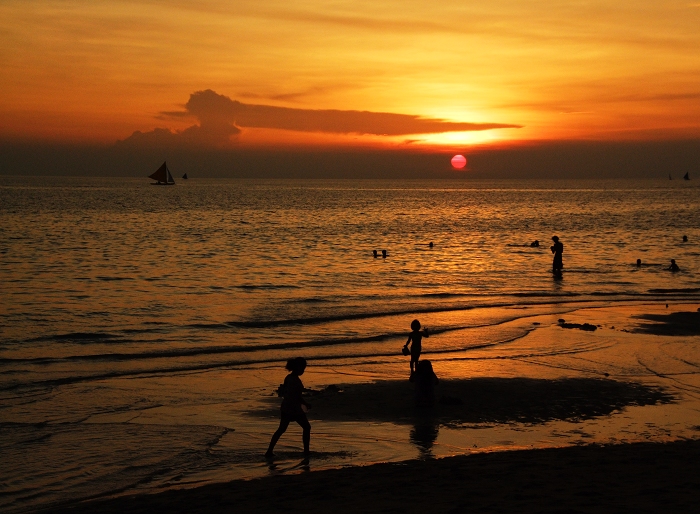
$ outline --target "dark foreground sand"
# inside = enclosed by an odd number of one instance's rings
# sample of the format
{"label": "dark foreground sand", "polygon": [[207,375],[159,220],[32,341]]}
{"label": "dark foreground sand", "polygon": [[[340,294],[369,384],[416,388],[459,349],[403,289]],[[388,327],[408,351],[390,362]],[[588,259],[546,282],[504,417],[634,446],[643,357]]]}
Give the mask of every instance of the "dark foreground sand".
{"label": "dark foreground sand", "polygon": [[589,446],[470,455],[442,459],[341,469],[210,485],[196,489],[170,491],[155,495],[127,497],[78,505],[61,512],[140,513],[187,513],[198,512],[263,513],[282,512],[329,513],[333,514],[386,512],[409,513],[474,512],[523,513],[540,512],[563,513],[652,512],[656,513],[697,512],[700,508],[700,441],[682,441],[665,444],[645,443],[615,446]]}

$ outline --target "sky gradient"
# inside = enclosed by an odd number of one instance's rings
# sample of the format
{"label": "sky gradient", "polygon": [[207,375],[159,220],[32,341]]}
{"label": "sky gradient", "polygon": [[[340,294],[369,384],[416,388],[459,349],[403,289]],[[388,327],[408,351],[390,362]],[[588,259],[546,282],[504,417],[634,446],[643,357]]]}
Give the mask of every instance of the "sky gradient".
{"label": "sky gradient", "polygon": [[618,142],[700,140],[700,1],[532,1],[501,0],[486,2],[458,0],[348,1],[170,1],[6,0],[0,3],[0,84],[0,140],[5,144],[68,144],[110,146],[119,141],[129,145],[160,147],[186,144],[194,149],[315,148],[361,148],[460,153],[525,143],[575,141]]}

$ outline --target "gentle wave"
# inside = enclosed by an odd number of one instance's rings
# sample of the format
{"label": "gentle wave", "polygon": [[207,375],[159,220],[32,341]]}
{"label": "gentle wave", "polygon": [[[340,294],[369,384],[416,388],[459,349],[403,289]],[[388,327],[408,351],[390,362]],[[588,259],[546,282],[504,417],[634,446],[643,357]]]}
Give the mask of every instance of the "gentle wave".
{"label": "gentle wave", "polygon": [[[57,357],[13,358],[0,358],[0,363],[27,363],[42,364],[62,362],[91,361],[135,361],[151,359],[173,358],[235,353],[249,353],[253,355],[258,352],[293,349],[298,350],[328,346],[354,345],[360,343],[387,341],[395,339],[400,339],[406,336],[406,331],[399,332],[387,332],[370,336],[339,338],[327,338],[296,342],[249,345],[241,345],[176,349],[127,353],[106,353]],[[430,334],[435,335],[449,332],[498,326],[530,316],[511,316],[489,323],[455,326],[431,329]],[[470,346],[463,349],[474,348]],[[448,350],[455,351],[460,348]]]}
{"label": "gentle wave", "polygon": [[[63,342],[89,343],[105,341],[117,343],[145,342],[128,337],[135,334],[160,334],[182,329],[209,331],[227,331],[240,328],[248,329],[253,328],[265,329],[293,325],[305,326],[348,321],[365,320],[387,317],[403,316],[409,314],[422,314],[460,312],[479,309],[525,307],[555,305],[595,303],[599,297],[604,297],[606,302],[617,303],[657,300],[662,301],[687,301],[700,292],[700,288],[682,288],[680,289],[653,289],[646,293],[624,293],[599,291],[586,294],[570,293],[526,292],[503,295],[523,299],[531,298],[533,301],[494,301],[490,302],[476,301],[468,305],[460,304],[456,305],[416,307],[408,309],[382,310],[370,312],[353,312],[335,315],[241,321],[232,321],[221,323],[190,323],[179,326],[161,322],[147,322],[152,328],[130,328],[109,332],[76,332],[61,334],[51,334],[22,340],[6,341],[6,343],[25,343],[58,341]],[[383,334],[372,340],[380,340],[387,337],[393,337],[397,334]],[[277,348],[277,345],[257,347],[260,348]],[[162,356],[157,352],[152,352],[154,357]],[[242,347],[248,351],[252,351],[252,347]],[[150,344],[158,340],[149,339]],[[181,355],[197,354],[185,352]],[[150,354],[143,354],[148,359]],[[107,355],[120,355],[116,353]]]}
{"label": "gentle wave", "polygon": [[234,288],[244,290],[266,290],[289,289],[298,289],[301,287],[296,285],[284,284],[260,284],[256,285],[248,284],[243,284],[241,285],[236,285]]}
{"label": "gentle wave", "polygon": [[[335,315],[259,320],[230,321],[223,324],[196,325],[201,328],[218,329],[224,329],[228,327],[245,328],[270,328],[288,325],[308,325],[357,320],[362,320],[385,317],[402,316],[409,314],[423,314],[466,311],[474,309],[499,308],[526,306],[551,305],[565,303],[580,303],[595,302],[597,297],[605,297],[607,301],[616,301],[620,302],[646,300],[657,298],[669,301],[675,298],[663,296],[665,294],[678,294],[679,292],[669,290],[668,293],[664,292],[654,293],[643,293],[595,291],[584,294],[569,292],[561,293],[539,292],[530,292],[503,294],[504,297],[543,299],[541,301],[511,302],[505,301],[487,302],[469,295],[474,301],[468,305],[458,305],[414,307],[405,309],[381,310],[369,312],[355,312]],[[678,300],[688,300],[688,297],[679,297]]]}
{"label": "gentle wave", "polygon": [[[235,367],[279,363],[286,357],[278,355],[274,357],[233,360],[228,361],[165,367],[156,367],[147,369],[129,370],[72,376],[10,384],[0,387],[0,391],[8,392],[18,390],[30,390],[40,388],[51,388],[59,386],[85,382],[98,381],[119,378],[143,376],[168,375],[191,372],[196,372]],[[365,352],[356,352],[339,355],[329,355],[319,354],[310,359],[316,362],[348,360],[361,360],[369,358],[386,357],[397,357],[397,351],[367,351]],[[520,339],[530,333],[534,328],[524,329],[516,336],[504,339],[462,348],[422,352],[424,355],[458,353],[462,351],[476,350],[506,344]],[[522,356],[529,357],[533,356],[532,351]],[[517,354],[504,358],[519,358]]]}
{"label": "gentle wave", "polygon": [[667,289],[650,289],[649,292],[656,294],[675,294],[682,293],[693,294],[700,293],[700,288],[669,288]]}
{"label": "gentle wave", "polygon": [[64,341],[77,341],[94,342],[104,340],[111,340],[122,339],[122,337],[116,334],[101,332],[76,332],[72,333],[51,335],[42,336],[26,340],[26,342]]}

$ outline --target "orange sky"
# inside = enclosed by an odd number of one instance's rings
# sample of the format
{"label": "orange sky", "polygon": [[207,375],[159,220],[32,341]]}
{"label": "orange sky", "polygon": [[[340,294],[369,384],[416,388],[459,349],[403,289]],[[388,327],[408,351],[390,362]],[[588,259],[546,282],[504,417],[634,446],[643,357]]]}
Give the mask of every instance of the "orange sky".
{"label": "orange sky", "polygon": [[284,141],[289,145],[330,144],[338,142],[399,145],[443,144],[456,147],[477,143],[540,139],[662,139],[700,136],[700,1],[564,1],[376,0],[320,1],[235,0],[174,1],[4,0],[0,5],[0,138],[9,139],[112,143],[160,127],[179,132],[203,121],[184,106],[194,92],[208,90],[244,105],[282,107],[278,115],[356,111],[407,115],[457,123],[521,126],[517,127],[396,135],[345,133],[342,127],[330,132],[274,126],[243,127],[235,118],[225,144],[245,145]]}

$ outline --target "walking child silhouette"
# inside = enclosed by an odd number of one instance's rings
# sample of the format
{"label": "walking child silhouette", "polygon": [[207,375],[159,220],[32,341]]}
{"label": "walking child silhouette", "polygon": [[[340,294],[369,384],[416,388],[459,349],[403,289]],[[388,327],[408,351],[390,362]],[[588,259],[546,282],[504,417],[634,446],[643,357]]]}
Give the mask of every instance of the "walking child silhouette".
{"label": "walking child silhouette", "polygon": [[286,369],[290,371],[284,381],[283,392],[284,399],[281,405],[281,415],[280,424],[277,430],[273,435],[267,451],[264,457],[271,458],[274,456],[273,451],[278,440],[288,427],[291,421],[295,421],[303,428],[303,433],[302,437],[304,448],[304,454],[308,456],[309,452],[310,435],[311,427],[306,415],[306,412],[311,406],[303,399],[302,394],[304,387],[299,377],[303,374],[307,365],[306,359],[302,357],[297,357],[287,360]]}

